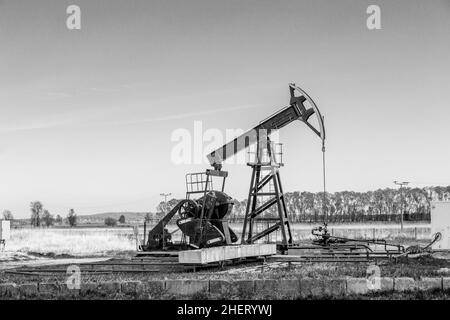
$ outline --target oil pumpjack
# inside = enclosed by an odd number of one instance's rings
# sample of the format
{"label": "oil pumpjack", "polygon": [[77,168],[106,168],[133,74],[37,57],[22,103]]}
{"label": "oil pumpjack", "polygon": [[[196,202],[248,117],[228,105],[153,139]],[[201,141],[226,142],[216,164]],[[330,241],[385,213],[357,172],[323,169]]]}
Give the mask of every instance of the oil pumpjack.
{"label": "oil pumpjack", "polygon": [[[293,242],[289,219],[283,191],[279,169],[282,165],[282,144],[276,144],[269,139],[272,131],[280,129],[297,120],[307,125],[322,140],[322,151],[324,151],[325,135],[324,121],[317,106],[307,93],[294,84],[289,84],[290,98],[289,105],[281,109],[265,119],[253,128],[209,154],[207,158],[212,168],[200,173],[191,173],[186,175],[186,198],[178,202],[159,222],[150,232],[140,248],[144,251],[167,250],[180,250],[192,248],[200,248],[236,244],[239,239],[235,232],[228,226],[228,219],[234,204],[233,199],[224,192],[225,182],[228,175],[227,171],[222,170],[223,162],[230,157],[251,146],[256,146],[254,161],[247,163],[252,168],[252,172],[242,232],[240,239],[242,244],[252,244],[274,232],[281,231],[281,240],[277,244],[279,250],[285,252]],[[178,218],[175,222],[182,233],[181,241],[176,243],[171,240],[171,233],[165,228],[178,212]],[[255,230],[255,224],[262,221],[266,224],[263,230]],[[222,180],[218,189],[214,188],[213,181]],[[197,199],[190,199],[196,195],[202,195]],[[272,215],[263,215],[270,211]]]}

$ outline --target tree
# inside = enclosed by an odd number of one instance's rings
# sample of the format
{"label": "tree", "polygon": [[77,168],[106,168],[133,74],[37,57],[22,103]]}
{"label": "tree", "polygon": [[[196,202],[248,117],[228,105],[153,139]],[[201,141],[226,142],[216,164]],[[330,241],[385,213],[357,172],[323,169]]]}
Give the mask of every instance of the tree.
{"label": "tree", "polygon": [[152,214],[149,212],[147,212],[145,216],[145,220],[147,223],[151,221],[152,219]]}
{"label": "tree", "polygon": [[42,221],[44,225],[48,227],[53,225],[55,220],[53,216],[52,216],[48,210],[44,210],[42,215],[41,220]]}
{"label": "tree", "polygon": [[35,202],[31,202],[30,207],[32,213],[31,216],[31,225],[35,227],[39,227],[40,225],[40,216],[43,210],[43,206],[41,202],[37,201],[33,201]]}
{"label": "tree", "polygon": [[69,222],[70,227],[74,227],[76,225],[77,217],[73,208],[72,207],[69,211],[67,218],[68,224]]}
{"label": "tree", "polygon": [[62,224],[63,219],[62,218],[58,213],[55,218],[55,223],[60,224]]}
{"label": "tree", "polygon": [[166,214],[171,210],[181,201],[173,198],[166,202],[162,201],[157,205],[157,212],[165,213]]}
{"label": "tree", "polygon": [[104,222],[105,224],[105,225],[109,226],[113,227],[111,226],[116,226],[117,224],[117,220],[111,217],[107,217]]}
{"label": "tree", "polygon": [[126,223],[125,222],[125,216],[123,215],[122,214],[119,218],[119,222],[122,224]]}
{"label": "tree", "polygon": [[173,198],[166,202],[162,201],[157,205],[156,209],[157,211],[155,215],[155,218],[159,220],[160,219],[161,219],[168,213],[181,201]]}
{"label": "tree", "polygon": [[6,220],[13,220],[14,218],[10,210],[4,210],[3,213],[3,219]]}

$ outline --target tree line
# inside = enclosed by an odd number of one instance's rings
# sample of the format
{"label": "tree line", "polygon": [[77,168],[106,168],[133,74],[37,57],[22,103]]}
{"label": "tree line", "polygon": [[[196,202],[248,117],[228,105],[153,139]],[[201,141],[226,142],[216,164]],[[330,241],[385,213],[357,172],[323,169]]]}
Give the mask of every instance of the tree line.
{"label": "tree line", "polygon": [[[30,209],[31,213],[30,222],[31,226],[36,227],[44,226],[49,227],[57,224],[61,225],[64,221],[65,222],[72,227],[76,226],[77,222],[77,216],[74,209],[70,209],[65,219],[64,219],[58,214],[55,216],[50,213],[49,210],[45,209],[43,205],[40,201],[34,201],[30,203]],[[10,210],[4,210],[2,215],[4,220],[14,220],[14,217]]]}
{"label": "tree line", "polygon": [[[403,188],[402,193],[397,189],[388,188],[365,192],[345,191],[323,194],[323,192],[288,192],[284,194],[289,219],[293,222],[323,222],[326,216],[328,222],[357,222],[380,221],[399,221],[402,213],[405,221],[430,221],[430,201],[450,201],[450,186],[444,187],[437,186],[435,187],[413,188]],[[229,218],[231,222],[237,222],[243,220],[246,210],[247,200],[240,200],[234,199],[234,206]],[[148,221],[158,219],[164,216],[164,213],[169,211],[178,203],[179,199],[172,199],[166,203],[162,201],[157,207],[157,213],[152,216],[148,215]],[[276,214],[276,204],[262,214],[268,217]],[[258,206],[270,198],[259,200]]]}
{"label": "tree line", "polygon": [[[63,224],[63,218],[58,214],[55,216],[50,213],[49,210],[45,209],[43,205],[40,201],[35,201],[30,203],[30,212],[31,210],[30,224],[34,227],[46,226],[47,227],[53,226],[55,224]],[[74,209],[69,209],[68,213],[64,221],[71,227],[76,226],[77,222],[77,216]]]}
{"label": "tree line", "polygon": [[[328,193],[319,192],[315,193],[298,191],[285,193],[284,195],[290,222],[321,222],[327,217],[327,222],[357,222],[380,221],[399,221],[402,213],[405,221],[430,221],[430,201],[450,201],[450,186],[445,187],[437,186],[435,187],[413,188],[404,188],[402,193],[397,189],[387,188],[364,192],[347,191]],[[40,201],[35,201],[30,204],[31,215],[30,224],[35,227],[66,223],[72,227],[77,224],[77,216],[74,209],[70,209],[64,220],[58,213],[55,217],[46,209]],[[155,214],[148,212],[145,217],[146,221],[158,221],[178,203],[181,199],[170,199],[167,203],[163,201],[158,204]],[[247,200],[240,200],[234,199],[234,206],[229,218],[231,222],[241,221],[245,215]],[[105,225],[114,226],[118,223],[125,223],[125,217],[121,216],[118,220],[111,218],[105,218]],[[14,220],[13,214],[8,210],[3,210],[3,220]],[[276,206],[273,206],[263,214],[270,217],[276,214]],[[261,200],[258,205],[262,204]]]}
{"label": "tree line", "polygon": [[[430,221],[431,201],[450,201],[450,186],[442,187],[404,188],[401,193],[398,189],[387,188],[364,192],[345,191],[325,194],[321,192],[314,193],[308,192],[289,192],[284,194],[289,218],[291,222],[321,222],[326,218],[328,222],[357,222],[380,221],[399,221],[402,214],[405,221]],[[232,221],[242,219],[245,214],[247,200],[242,201],[236,201],[230,218]],[[264,213],[269,216],[275,213],[276,205]]]}

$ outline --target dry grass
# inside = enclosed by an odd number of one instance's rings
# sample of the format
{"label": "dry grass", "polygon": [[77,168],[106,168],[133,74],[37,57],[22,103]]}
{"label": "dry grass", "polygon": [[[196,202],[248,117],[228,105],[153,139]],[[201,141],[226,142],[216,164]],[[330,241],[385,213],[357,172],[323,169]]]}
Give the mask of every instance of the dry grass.
{"label": "dry grass", "polygon": [[136,249],[136,243],[133,232],[131,228],[94,228],[52,229],[43,229],[15,229],[11,230],[11,238],[7,244],[7,250],[11,251],[49,255],[96,256],[100,256],[108,254],[134,250]]}
{"label": "dry grass", "polygon": [[[126,251],[131,251],[136,249],[136,241],[131,227],[129,228],[39,228],[34,229],[28,228],[11,230],[11,238],[8,242],[7,247],[8,251],[49,255],[95,256],[108,255],[114,254]],[[334,233],[339,236],[345,236],[357,238],[369,238],[373,236],[373,226],[369,228],[335,229]],[[399,230],[393,229],[385,229],[381,228],[376,230],[376,236],[380,238],[392,239],[395,238],[411,238],[411,234],[399,234]],[[301,224],[293,224],[293,233],[295,241],[309,241],[313,238],[310,229],[303,230]],[[418,239],[428,239],[430,236],[428,228],[419,227],[416,233]],[[282,239],[278,231],[270,235],[270,240]],[[179,240],[180,232],[173,234],[173,240]],[[232,228],[237,231],[241,230],[241,225],[232,225]],[[168,226],[171,232],[175,230],[175,226]],[[414,232],[414,228],[406,229],[409,233]],[[142,239],[143,231],[141,227],[139,235]]]}

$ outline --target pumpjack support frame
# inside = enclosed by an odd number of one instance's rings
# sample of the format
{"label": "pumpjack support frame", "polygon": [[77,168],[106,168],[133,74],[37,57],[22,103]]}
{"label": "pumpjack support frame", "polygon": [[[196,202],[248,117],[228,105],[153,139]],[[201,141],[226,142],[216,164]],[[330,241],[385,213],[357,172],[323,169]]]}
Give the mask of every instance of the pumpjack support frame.
{"label": "pumpjack support frame", "polygon": [[[279,229],[281,230],[281,242],[278,247],[281,252],[286,252],[288,248],[293,242],[289,219],[288,218],[287,211],[279,170],[279,166],[275,164],[253,163],[247,164],[252,167],[252,174],[245,215],[241,240],[243,244],[252,244],[256,241]],[[265,230],[255,233],[254,226],[257,221],[269,221],[273,224],[265,229]],[[276,204],[276,217],[260,218],[262,213],[269,209]],[[258,199],[269,196],[271,198],[258,206]],[[272,182],[273,190],[270,192],[263,191],[264,187],[271,184]],[[264,175],[264,171],[268,172]]]}

